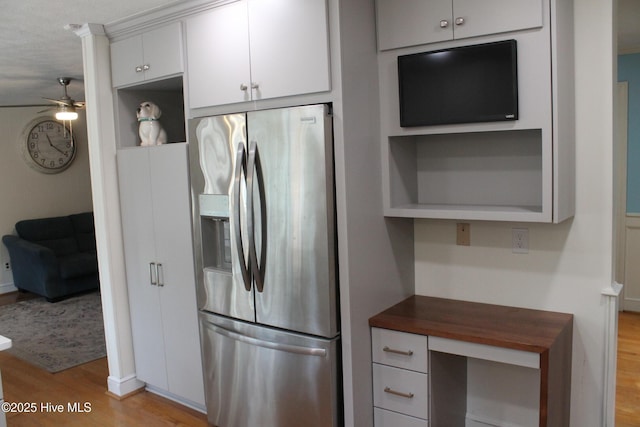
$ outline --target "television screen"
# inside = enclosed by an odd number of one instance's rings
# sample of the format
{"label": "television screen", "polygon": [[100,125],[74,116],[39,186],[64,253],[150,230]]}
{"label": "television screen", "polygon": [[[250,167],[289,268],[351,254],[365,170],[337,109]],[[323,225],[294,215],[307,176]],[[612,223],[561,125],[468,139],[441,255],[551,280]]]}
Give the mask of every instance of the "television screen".
{"label": "television screen", "polygon": [[399,96],[400,104],[400,125],[404,127],[493,121],[516,120],[518,115],[517,51],[515,39],[497,42],[453,48],[408,55],[398,57]]}

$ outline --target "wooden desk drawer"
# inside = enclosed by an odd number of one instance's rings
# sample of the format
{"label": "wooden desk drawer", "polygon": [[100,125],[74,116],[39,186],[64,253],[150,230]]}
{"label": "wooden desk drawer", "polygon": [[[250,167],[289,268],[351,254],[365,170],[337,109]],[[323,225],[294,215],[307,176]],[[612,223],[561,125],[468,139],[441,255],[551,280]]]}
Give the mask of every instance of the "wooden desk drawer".
{"label": "wooden desk drawer", "polygon": [[374,408],[374,427],[428,427],[428,421],[423,419],[412,417],[394,412],[389,411],[379,408]]}
{"label": "wooden desk drawer", "polygon": [[428,419],[428,375],[422,373],[400,369],[375,363],[374,362],[373,368],[374,406],[381,408],[424,419]]}
{"label": "wooden desk drawer", "polygon": [[427,336],[395,331],[378,328],[371,328],[372,340],[372,358],[373,362],[415,371],[426,373],[428,372],[428,351]]}

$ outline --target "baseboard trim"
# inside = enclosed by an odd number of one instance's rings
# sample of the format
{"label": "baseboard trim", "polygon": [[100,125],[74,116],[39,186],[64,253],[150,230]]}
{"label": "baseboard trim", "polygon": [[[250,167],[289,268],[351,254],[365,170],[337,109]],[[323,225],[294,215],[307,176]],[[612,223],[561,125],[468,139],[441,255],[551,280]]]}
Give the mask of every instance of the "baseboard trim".
{"label": "baseboard trim", "polygon": [[134,395],[136,395],[145,391],[144,387],[138,389],[124,395],[120,396],[115,394],[110,391],[106,391],[105,394],[110,397],[116,400],[121,401],[126,399]]}
{"label": "baseboard trim", "polygon": [[151,385],[147,384],[146,391],[156,394],[165,398],[202,413],[206,414],[206,407],[202,404],[197,403],[190,400],[173,394],[165,390],[155,387]]}
{"label": "baseboard trim", "polygon": [[8,283],[0,284],[0,294],[3,294],[17,291],[18,289],[14,286],[13,282]]}
{"label": "baseboard trim", "polygon": [[120,398],[124,398],[136,392],[145,387],[145,383],[137,379],[136,375],[130,375],[123,378],[118,378],[113,376],[109,376],[107,380],[108,386],[108,392],[110,396]]}

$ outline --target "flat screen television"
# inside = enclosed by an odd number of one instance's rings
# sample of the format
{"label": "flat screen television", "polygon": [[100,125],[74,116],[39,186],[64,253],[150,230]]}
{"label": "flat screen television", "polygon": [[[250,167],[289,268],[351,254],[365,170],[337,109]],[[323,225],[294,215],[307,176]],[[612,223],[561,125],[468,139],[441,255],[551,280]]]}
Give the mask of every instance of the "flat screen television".
{"label": "flat screen television", "polygon": [[512,120],[518,119],[517,44],[515,39],[399,56],[398,63],[400,113],[400,126],[405,127]]}

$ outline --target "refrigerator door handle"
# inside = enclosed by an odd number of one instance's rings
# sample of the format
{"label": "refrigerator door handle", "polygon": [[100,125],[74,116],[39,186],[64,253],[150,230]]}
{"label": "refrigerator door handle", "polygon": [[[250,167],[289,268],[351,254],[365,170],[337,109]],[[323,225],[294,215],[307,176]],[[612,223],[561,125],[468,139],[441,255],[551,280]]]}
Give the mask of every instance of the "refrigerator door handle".
{"label": "refrigerator door handle", "polygon": [[[265,192],[264,182],[258,148],[255,140],[252,140],[249,145],[248,161],[247,168],[248,173],[247,177],[248,211],[249,250],[250,262],[256,288],[258,292],[263,292],[264,286],[264,270],[266,263],[267,230]],[[254,184],[257,180],[258,190],[261,227],[261,256],[258,261],[255,239],[254,197]]]}
{"label": "refrigerator door handle", "polygon": [[263,340],[240,334],[226,329],[213,323],[210,321],[206,320],[208,327],[212,329],[217,333],[228,338],[251,345],[279,351],[281,351],[308,356],[312,356],[325,357],[327,354],[327,350],[323,348],[306,347]]}
{"label": "refrigerator door handle", "polygon": [[234,229],[237,253],[238,258],[245,289],[251,292],[251,279],[244,252],[240,222],[241,220],[240,210],[241,202],[241,195],[240,188],[242,184],[242,173],[247,174],[246,154],[244,144],[240,142],[237,149],[234,176],[234,191],[233,189],[235,208],[232,213],[234,217]]}

